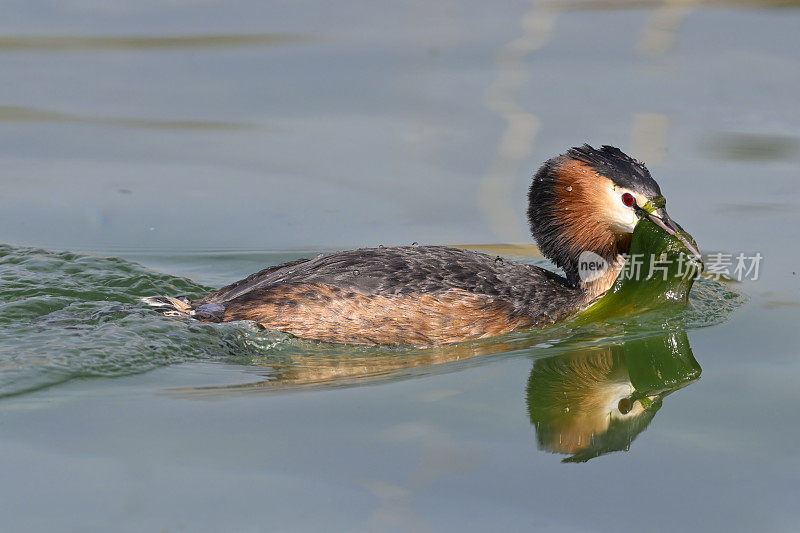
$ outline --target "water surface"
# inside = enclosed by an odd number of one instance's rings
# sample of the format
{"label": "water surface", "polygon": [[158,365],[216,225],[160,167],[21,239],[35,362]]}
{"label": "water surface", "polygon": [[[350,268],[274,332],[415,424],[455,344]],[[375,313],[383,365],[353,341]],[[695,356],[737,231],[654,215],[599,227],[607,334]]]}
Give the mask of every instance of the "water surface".
{"label": "water surface", "polygon": [[[0,20],[0,186],[0,513],[8,530],[480,530],[504,528],[555,531],[796,530],[800,464],[797,458],[800,294],[797,247],[800,108],[796,101],[800,13],[797,2],[434,2],[264,4],[259,2],[10,2]],[[670,212],[708,252],[763,254],[760,277],[740,283],[699,280],[687,310],[505,337],[432,350],[339,347],[299,340],[244,324],[199,324],[159,316],[137,300],[154,294],[202,294],[271,264],[356,246],[477,243],[484,250],[537,264],[546,263],[526,247],[525,194],[532,171],[550,156],[579,143],[615,144],[647,163],[668,199]]]}

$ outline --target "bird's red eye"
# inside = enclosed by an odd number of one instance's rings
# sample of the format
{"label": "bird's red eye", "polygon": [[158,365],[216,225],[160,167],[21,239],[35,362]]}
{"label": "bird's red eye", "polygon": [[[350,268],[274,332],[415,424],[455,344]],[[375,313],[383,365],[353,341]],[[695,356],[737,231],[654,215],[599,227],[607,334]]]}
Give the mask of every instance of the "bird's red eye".
{"label": "bird's red eye", "polygon": [[629,193],[624,193],[621,197],[622,202],[625,206],[632,207],[635,203],[635,199],[633,195]]}

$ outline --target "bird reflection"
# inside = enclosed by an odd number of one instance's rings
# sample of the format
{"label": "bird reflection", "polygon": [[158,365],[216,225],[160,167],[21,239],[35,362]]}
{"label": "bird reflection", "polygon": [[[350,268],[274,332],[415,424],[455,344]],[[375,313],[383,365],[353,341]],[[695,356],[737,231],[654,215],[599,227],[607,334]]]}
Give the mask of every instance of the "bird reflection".
{"label": "bird reflection", "polygon": [[450,364],[511,351],[528,349],[548,338],[540,334],[527,334],[516,337],[507,336],[417,350],[400,348],[341,346],[292,338],[268,347],[270,353],[247,360],[250,369],[264,369],[257,372],[265,379],[239,384],[190,387],[171,389],[168,394],[178,397],[198,399],[301,390],[313,388],[334,388],[394,380],[417,373],[428,374],[447,371]]}
{"label": "bird reflection", "polygon": [[284,348],[249,362],[249,367],[259,373],[259,381],[237,384],[170,389],[167,394],[180,398],[203,399],[325,388],[347,387],[395,380],[421,373],[447,372],[454,363],[510,351],[529,354],[536,358],[527,383],[526,402],[530,420],[535,428],[539,448],[545,451],[570,455],[563,462],[582,462],[610,452],[629,449],[631,442],[646,428],[661,407],[663,398],[697,379],[702,371],[691,351],[686,333],[682,331],[640,337],[622,336],[611,339],[596,338],[586,331],[555,339],[566,331],[555,329],[547,339],[540,333],[514,337],[502,337],[417,351],[365,348],[332,350],[329,345],[298,340],[278,345]]}
{"label": "bird reflection", "polygon": [[674,332],[668,334],[570,350],[558,355],[537,360],[530,374],[527,390],[527,406],[531,422],[535,427],[539,448],[550,452],[570,455],[562,462],[583,462],[613,451],[628,450],[632,442],[649,424],[662,405],[663,397],[699,378],[701,368],[693,356],[685,332]]}

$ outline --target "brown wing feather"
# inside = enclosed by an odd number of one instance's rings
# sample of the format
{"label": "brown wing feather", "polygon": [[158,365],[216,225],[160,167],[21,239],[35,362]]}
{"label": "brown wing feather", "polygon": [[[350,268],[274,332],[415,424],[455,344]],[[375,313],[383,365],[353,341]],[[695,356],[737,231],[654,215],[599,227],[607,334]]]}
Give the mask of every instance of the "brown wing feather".
{"label": "brown wing feather", "polygon": [[226,303],[224,321],[253,320],[268,328],[282,331],[301,337],[333,342],[357,344],[408,344],[420,346],[436,345],[495,336],[520,328],[534,325],[529,317],[515,315],[510,305],[500,300],[458,289],[452,289],[436,295],[417,293],[387,296],[381,295],[365,295],[335,287],[315,284],[286,284],[261,291],[255,291]]}

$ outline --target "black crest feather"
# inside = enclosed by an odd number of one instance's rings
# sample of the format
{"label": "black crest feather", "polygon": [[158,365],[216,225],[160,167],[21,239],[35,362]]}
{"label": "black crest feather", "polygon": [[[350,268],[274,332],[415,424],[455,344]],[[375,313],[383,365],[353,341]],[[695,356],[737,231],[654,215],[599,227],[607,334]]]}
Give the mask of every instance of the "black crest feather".
{"label": "black crest feather", "polygon": [[660,189],[656,181],[652,178],[648,169],[643,163],[629,156],[616,147],[604,145],[597,149],[585,143],[582,147],[572,147],[564,156],[587,164],[600,174],[610,179],[616,184],[622,187],[641,192],[648,196],[662,195]]}
{"label": "black crest feather", "polygon": [[[559,192],[555,184],[559,178],[557,171],[560,166],[569,161],[578,161],[587,165],[600,175],[607,178],[617,185],[643,194],[648,197],[661,196],[660,187],[651,176],[645,165],[627,155],[618,148],[612,146],[604,145],[597,149],[585,143],[583,146],[570,148],[566,153],[547,160],[535,174],[529,190],[529,206],[527,212],[531,231],[543,255],[565,271],[568,282],[574,285],[578,283],[577,261],[580,252],[570,240],[570,235],[563,224],[563,214],[557,211]],[[601,255],[605,255],[603,250],[592,250]]]}

